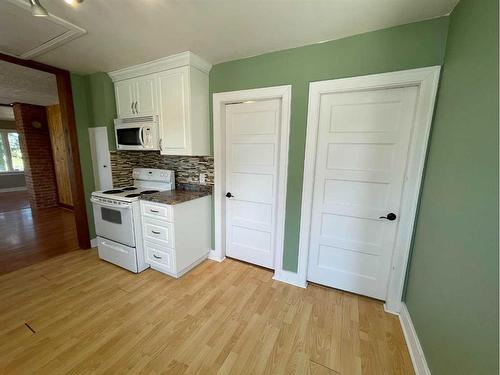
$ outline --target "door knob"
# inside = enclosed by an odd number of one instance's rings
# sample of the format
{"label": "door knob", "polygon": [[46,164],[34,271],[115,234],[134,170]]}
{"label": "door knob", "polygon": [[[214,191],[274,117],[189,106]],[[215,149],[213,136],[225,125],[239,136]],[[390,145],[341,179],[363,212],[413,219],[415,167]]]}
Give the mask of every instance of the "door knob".
{"label": "door knob", "polygon": [[392,213],[388,213],[387,216],[382,216],[378,218],[382,219],[386,219],[390,221],[394,221],[397,217],[397,215],[391,212]]}
{"label": "door knob", "polygon": [[228,198],[234,197],[229,191],[228,194],[227,192],[225,196]]}

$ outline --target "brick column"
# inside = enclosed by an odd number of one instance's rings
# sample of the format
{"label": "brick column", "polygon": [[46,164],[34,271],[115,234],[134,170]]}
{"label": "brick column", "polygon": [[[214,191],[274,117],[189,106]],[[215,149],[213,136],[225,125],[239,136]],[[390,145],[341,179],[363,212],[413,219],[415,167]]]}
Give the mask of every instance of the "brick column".
{"label": "brick column", "polygon": [[23,157],[26,181],[30,202],[32,208],[45,208],[57,206],[57,189],[54,166],[51,147],[50,136],[46,116],[46,107],[19,103],[13,105],[17,129],[20,137],[20,145]]}

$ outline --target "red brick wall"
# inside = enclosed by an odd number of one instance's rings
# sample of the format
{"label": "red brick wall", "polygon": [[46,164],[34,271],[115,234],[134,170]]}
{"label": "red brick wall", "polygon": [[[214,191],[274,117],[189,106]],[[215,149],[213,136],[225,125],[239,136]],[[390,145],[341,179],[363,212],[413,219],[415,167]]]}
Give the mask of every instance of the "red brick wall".
{"label": "red brick wall", "polygon": [[[47,124],[46,113],[45,107],[26,104],[17,103],[13,106],[16,122],[16,126],[20,136],[20,144],[24,163],[26,182],[32,208],[45,208],[57,206],[57,190],[49,131]],[[33,125],[35,121],[42,125],[40,128]]]}

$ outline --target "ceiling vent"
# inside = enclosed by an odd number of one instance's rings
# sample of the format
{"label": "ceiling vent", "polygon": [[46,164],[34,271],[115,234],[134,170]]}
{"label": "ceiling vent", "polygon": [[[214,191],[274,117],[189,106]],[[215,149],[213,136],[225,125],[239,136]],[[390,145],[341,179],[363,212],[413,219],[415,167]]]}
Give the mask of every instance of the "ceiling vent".
{"label": "ceiling vent", "polygon": [[39,55],[68,42],[86,33],[86,30],[51,14],[46,17],[32,17],[31,8],[29,3],[23,0],[6,0],[0,2],[0,23],[2,30],[0,34],[0,52],[23,59],[27,59]]}

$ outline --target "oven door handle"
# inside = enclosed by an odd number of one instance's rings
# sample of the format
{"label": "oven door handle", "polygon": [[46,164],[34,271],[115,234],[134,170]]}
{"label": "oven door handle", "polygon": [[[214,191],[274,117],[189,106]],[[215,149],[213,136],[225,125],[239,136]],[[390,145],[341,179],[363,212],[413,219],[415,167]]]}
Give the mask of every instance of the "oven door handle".
{"label": "oven door handle", "polygon": [[108,247],[113,250],[123,253],[127,254],[127,251],[124,250],[118,247],[108,243],[106,241],[102,241],[102,244]]}
{"label": "oven door handle", "polygon": [[130,207],[130,205],[129,204],[117,206],[118,205],[108,204],[107,204],[93,198],[91,198],[90,201],[101,206],[117,209],[129,209]]}

